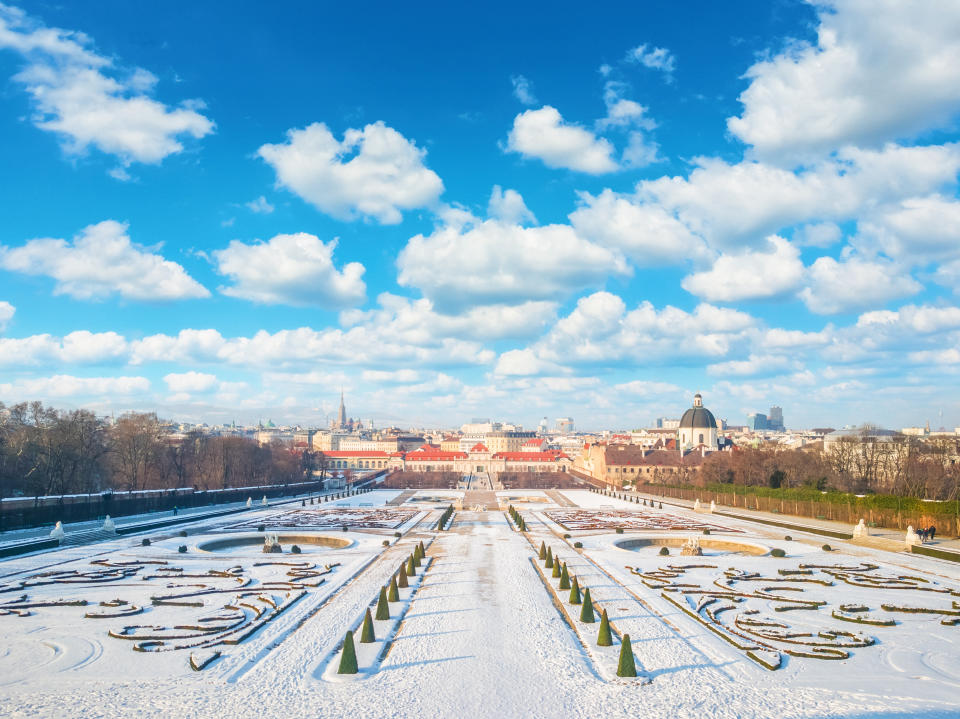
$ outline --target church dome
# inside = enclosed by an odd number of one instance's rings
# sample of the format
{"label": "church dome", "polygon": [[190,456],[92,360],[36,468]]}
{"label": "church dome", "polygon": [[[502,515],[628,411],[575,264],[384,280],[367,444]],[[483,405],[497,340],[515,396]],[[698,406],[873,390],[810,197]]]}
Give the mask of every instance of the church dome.
{"label": "church dome", "polygon": [[717,427],[715,416],[709,410],[702,406],[702,399],[699,393],[695,395],[693,407],[689,408],[683,415],[679,424],[679,429],[716,429]]}

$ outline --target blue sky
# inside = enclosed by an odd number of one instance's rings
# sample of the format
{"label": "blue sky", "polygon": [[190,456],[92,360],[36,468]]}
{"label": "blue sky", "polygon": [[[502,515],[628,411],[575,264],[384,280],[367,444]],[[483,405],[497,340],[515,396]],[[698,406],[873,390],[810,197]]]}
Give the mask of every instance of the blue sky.
{"label": "blue sky", "polygon": [[203,3],[192,6],[116,2],[0,5],[0,402],[34,399],[108,412],[147,408],[186,420],[325,422],[345,387],[350,413],[383,424],[445,425],[484,415],[533,425],[542,417],[573,416],[581,428],[633,428],[682,411],[694,391],[731,424],[779,403],[790,426],[958,424],[960,235],[958,115],[960,111],[960,6],[953,2],[848,1],[790,2],[496,5],[461,10],[439,3],[354,9],[304,4]]}

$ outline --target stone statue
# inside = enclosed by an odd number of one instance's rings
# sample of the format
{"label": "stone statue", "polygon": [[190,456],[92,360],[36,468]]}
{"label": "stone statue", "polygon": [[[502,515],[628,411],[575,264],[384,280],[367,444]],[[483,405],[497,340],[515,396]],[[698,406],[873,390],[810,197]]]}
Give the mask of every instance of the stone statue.
{"label": "stone statue", "polygon": [[701,504],[699,499],[698,497],[695,501],[693,508],[693,512],[694,510],[696,512],[701,510]]}
{"label": "stone statue", "polygon": [[282,549],[279,540],[279,535],[275,532],[265,533],[264,540],[263,553],[282,553]]}
{"label": "stone statue", "polygon": [[909,548],[913,546],[920,545],[921,541],[919,536],[915,531],[911,524],[910,526],[908,526],[905,538],[905,547],[909,549]]}
{"label": "stone statue", "polygon": [[680,552],[681,556],[702,556],[703,552],[701,547],[699,538],[691,536],[687,540],[682,547]]}
{"label": "stone statue", "polygon": [[65,537],[65,532],[62,526],[62,522],[58,521],[53,529],[50,533],[50,538],[55,540],[62,541]]}
{"label": "stone statue", "polygon": [[111,519],[110,515],[106,515],[106,517],[101,530],[105,531],[115,533],[116,529],[114,521]]}
{"label": "stone statue", "polygon": [[710,504],[710,510],[709,508],[710,513],[714,513],[716,509],[716,505],[715,501],[712,500]]}
{"label": "stone statue", "polygon": [[248,499],[246,503],[246,507],[248,508],[252,507],[252,498],[250,497],[248,497]]}
{"label": "stone statue", "polygon": [[868,530],[865,524],[865,521],[862,517],[854,528],[853,533],[853,538],[865,537],[869,535]]}

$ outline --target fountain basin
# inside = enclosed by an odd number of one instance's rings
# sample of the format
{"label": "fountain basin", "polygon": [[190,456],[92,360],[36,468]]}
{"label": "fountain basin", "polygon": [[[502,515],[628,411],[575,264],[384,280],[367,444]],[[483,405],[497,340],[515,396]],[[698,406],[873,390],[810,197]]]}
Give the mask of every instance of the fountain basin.
{"label": "fountain basin", "polygon": [[[236,535],[212,539],[200,542],[196,546],[197,550],[212,553],[228,552],[239,549],[246,549],[261,550],[264,544],[264,535],[261,533]],[[317,546],[329,549],[343,549],[355,544],[352,540],[340,537],[316,534],[279,534],[279,541],[284,554],[290,553],[290,547],[295,544],[303,548],[307,546]]]}
{"label": "fountain basin", "polygon": [[[738,539],[734,539],[704,535],[696,535],[705,556],[712,556],[726,554],[735,554],[757,556],[765,555],[770,551],[769,547]],[[637,537],[621,540],[614,543],[616,547],[630,551],[641,551],[648,548],[665,546],[677,550],[681,549],[688,540],[690,535],[669,536]]]}

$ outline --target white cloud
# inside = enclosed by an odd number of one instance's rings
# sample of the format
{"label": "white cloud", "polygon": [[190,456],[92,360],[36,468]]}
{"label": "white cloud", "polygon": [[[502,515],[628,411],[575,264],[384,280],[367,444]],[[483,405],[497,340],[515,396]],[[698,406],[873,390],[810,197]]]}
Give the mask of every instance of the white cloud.
{"label": "white cloud", "polygon": [[503,191],[499,185],[495,185],[492,190],[488,205],[488,216],[508,224],[537,224],[536,216],[527,208],[522,197],[517,191],[510,189]]}
{"label": "white cloud", "polygon": [[[597,292],[579,299],[575,308],[566,317],[562,317],[546,335],[528,348],[536,359],[555,373],[558,366],[581,363],[619,365],[625,359],[647,363],[723,357],[735,347],[746,346],[758,323],[747,313],[701,303],[691,313],[669,305],[658,311],[650,302],[643,302],[630,312],[621,298],[609,292]],[[511,361],[521,366],[533,367],[528,354],[512,356]]]}
{"label": "white cloud", "polygon": [[265,196],[261,195],[259,197],[252,201],[245,203],[245,205],[248,209],[257,214],[269,214],[276,210],[274,206],[266,200]]}
{"label": "white cloud", "polygon": [[56,280],[54,294],[65,294],[78,299],[95,299],[117,294],[126,299],[150,301],[165,301],[207,297],[209,292],[186,273],[182,266],[131,242],[126,224],[108,220],[86,227],[70,242],[60,239],[34,239],[19,247],[0,247],[0,268],[26,274],[48,276]]}
{"label": "white cloud", "polygon": [[598,197],[585,193],[580,194],[581,206],[569,216],[572,225],[579,235],[602,246],[622,251],[638,266],[650,266],[684,264],[688,260],[699,261],[707,260],[712,256],[702,239],[690,231],[688,227],[661,207],[653,204],[638,204],[606,188]]}
{"label": "white cloud", "polygon": [[885,206],[858,223],[858,236],[852,241],[860,253],[882,252],[889,257],[915,264],[924,264],[931,261],[955,259],[960,255],[960,201],[936,194],[923,197],[909,198],[898,204]]}
{"label": "white cloud", "polygon": [[811,311],[820,314],[832,314],[874,307],[894,299],[914,294],[922,290],[922,286],[895,264],[881,261],[872,262],[854,257],[839,262],[831,257],[820,257],[809,269],[809,286],[799,294]]}
{"label": "white cloud", "polygon": [[626,275],[629,271],[623,258],[617,253],[586,241],[568,225],[551,225],[528,228],[495,220],[487,220],[463,227],[442,226],[428,236],[420,235],[411,238],[398,257],[399,285],[419,288],[428,298],[457,307],[478,303],[509,303],[527,300],[544,300],[562,297],[582,288],[600,285],[611,275]]}
{"label": "white cloud", "polygon": [[540,374],[545,369],[545,363],[537,357],[533,350],[527,348],[507,351],[500,355],[495,368],[495,374],[502,375],[523,376]]}
{"label": "white cloud", "polygon": [[430,344],[440,338],[495,340],[510,338],[526,338],[539,333],[555,317],[556,304],[552,302],[530,301],[515,305],[498,304],[472,307],[459,314],[439,313],[429,299],[410,299],[383,292],[378,298],[381,309],[367,311],[353,310],[341,313],[340,320],[344,328],[362,326],[375,328],[389,340],[420,344]]}
{"label": "white cloud", "polygon": [[827,248],[837,243],[842,237],[841,229],[835,223],[829,222],[807,224],[797,229],[793,234],[792,240],[794,245],[801,247],[808,247]]}
{"label": "white cloud", "polygon": [[786,357],[778,355],[759,355],[751,354],[747,360],[736,360],[708,365],[706,369],[709,374],[721,376],[753,376],[763,374],[775,374],[796,366],[796,362]]}
{"label": "white cloud", "polygon": [[796,173],[766,164],[748,161],[731,165],[719,159],[701,158],[688,177],[664,177],[639,183],[637,187],[637,201],[646,204],[658,204],[704,238],[713,247],[724,249],[742,249],[745,243],[754,244],[785,227],[815,221],[843,221],[856,217],[866,209],[955,186],[960,165],[960,148],[955,143],[937,146],[903,147],[891,145],[879,151],[846,148],[833,158]]}
{"label": "white cloud", "polygon": [[11,303],[4,301],[0,301],[0,331],[4,331],[15,313],[16,309]]}
{"label": "white cloud", "polygon": [[619,393],[626,393],[637,396],[644,397],[661,396],[666,395],[674,398],[683,392],[682,388],[674,384],[663,382],[639,380],[634,380],[629,382],[615,385],[614,389]]}
{"label": "white cloud", "polygon": [[362,372],[361,377],[365,382],[384,383],[410,383],[420,381],[422,374],[417,371],[409,369],[400,369],[398,370],[366,370]]}
{"label": "white cloud", "polygon": [[68,375],[57,375],[49,377],[19,379],[8,383],[0,383],[0,394],[13,400],[25,400],[87,396],[101,396],[107,398],[122,396],[126,397],[143,394],[150,390],[150,382],[147,378],[132,376],[104,377],[79,377]]}
{"label": "white cloud", "polygon": [[434,205],[443,190],[443,183],[435,173],[424,165],[425,152],[398,132],[381,122],[365,125],[362,130],[348,128],[342,141],[338,141],[324,123],[313,123],[305,128],[287,130],[287,143],[262,145],[257,152],[276,172],[278,186],[288,189],[326,213],[339,219],[372,218],[383,224],[398,224],[402,218],[401,211]]}
{"label": "white cloud", "polygon": [[875,328],[879,326],[895,327],[917,333],[926,334],[950,330],[960,329],[960,307],[945,307],[906,305],[895,311],[882,310],[863,313],[858,319],[856,326],[860,328]]}
{"label": "white cloud", "polygon": [[675,70],[676,63],[675,56],[666,48],[658,47],[645,43],[629,50],[625,58],[629,62],[641,64],[645,67],[663,72],[668,82],[672,81],[672,75]]}
{"label": "white cloud", "polygon": [[604,99],[608,114],[595,124],[600,131],[611,129],[628,130],[628,143],[621,156],[621,162],[624,167],[633,168],[643,167],[661,161],[658,144],[648,139],[647,133],[657,127],[656,122],[647,115],[648,108],[634,101],[622,97],[627,88],[623,82],[609,81],[605,84]]}
{"label": "white cloud", "polygon": [[84,330],[72,332],[59,339],[47,334],[34,335],[23,338],[0,338],[0,366],[29,366],[49,364],[60,365],[69,363],[76,364],[92,364],[124,361],[129,355],[129,344],[123,336],[115,332],[94,333]]}
{"label": "white cloud", "polygon": [[197,372],[192,370],[184,373],[172,373],[168,374],[164,377],[164,381],[171,392],[187,394],[197,392],[205,392],[214,388],[217,383],[217,378],[215,375]]}
{"label": "white cloud", "polygon": [[710,270],[689,275],[682,280],[682,287],[693,294],[712,302],[733,302],[743,300],[768,298],[782,296],[798,289],[804,278],[804,269],[799,250],[786,240],[775,235],[768,238],[769,252],[747,251],[737,255],[725,253],[719,257]]}
{"label": "white cloud", "polygon": [[597,137],[590,131],[580,126],[566,123],[558,111],[549,105],[536,110],[528,110],[516,116],[507,141],[506,150],[520,154],[527,158],[539,159],[549,167],[570,169],[591,174],[600,174],[617,170],[617,163],[612,157],[615,147],[606,139]]}
{"label": "white cloud", "polygon": [[525,105],[530,106],[537,104],[537,100],[533,93],[532,83],[527,78],[522,75],[516,75],[511,77],[511,83],[513,87],[513,93],[516,99]]}
{"label": "white cloud", "polygon": [[56,133],[61,139],[64,149],[71,154],[82,154],[92,147],[119,158],[125,166],[133,162],[158,163],[168,156],[183,151],[181,136],[200,138],[214,131],[214,123],[198,112],[203,106],[198,101],[186,102],[174,109],[148,96],[153,90],[158,78],[139,67],[126,74],[112,67],[112,61],[96,54],[90,47],[91,41],[81,33],[44,27],[18,9],[0,5],[0,48],[10,49],[22,55],[28,64],[13,78],[25,87],[32,99],[35,110],[33,121],[38,128]]}
{"label": "white cloud", "polygon": [[235,284],[221,289],[224,294],[267,304],[286,304],[298,306],[318,306],[326,308],[343,308],[361,303],[365,298],[366,287],[362,279],[365,268],[361,263],[350,262],[339,272],[332,261],[336,240],[325,243],[315,236],[305,233],[275,235],[270,241],[248,245],[234,239],[225,250],[213,251],[219,273],[229,277]]}
{"label": "white cloud", "polygon": [[960,6],[950,0],[930,0],[920,3],[906,3],[895,0],[824,0],[817,2],[820,25],[816,45],[794,43],[778,56],[756,63],[746,73],[752,82],[739,98],[745,108],[741,116],[727,119],[729,131],[752,147],[759,157],[779,162],[805,161],[848,144],[875,145],[891,140],[913,136],[926,129],[946,126],[960,107]]}

